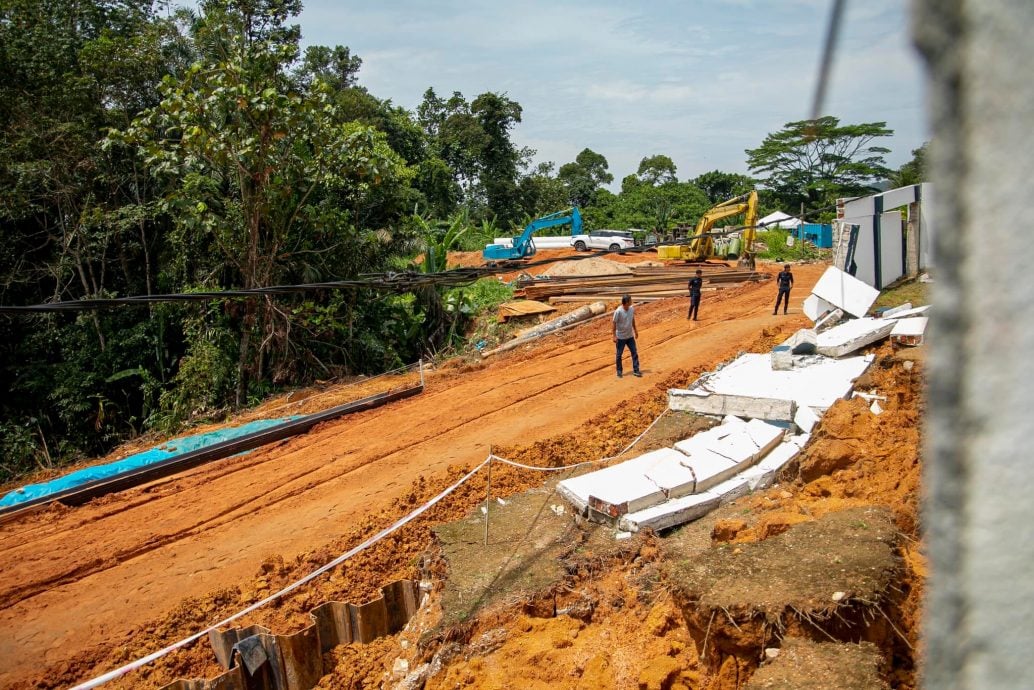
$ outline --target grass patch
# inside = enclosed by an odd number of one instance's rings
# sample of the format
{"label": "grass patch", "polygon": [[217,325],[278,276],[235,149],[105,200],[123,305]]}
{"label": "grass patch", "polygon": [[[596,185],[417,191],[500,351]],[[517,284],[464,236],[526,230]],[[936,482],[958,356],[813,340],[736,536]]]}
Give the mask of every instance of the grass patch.
{"label": "grass patch", "polygon": [[757,253],[758,258],[777,262],[786,261],[799,261],[818,259],[824,254],[828,254],[830,250],[820,250],[805,242],[795,241],[793,248],[786,245],[790,232],[782,229],[758,231],[756,239],[766,246],[765,251]]}
{"label": "grass patch", "polygon": [[915,278],[886,289],[882,292],[873,305],[873,309],[888,308],[897,306],[909,301],[915,307],[929,304],[929,284],[920,282]]}

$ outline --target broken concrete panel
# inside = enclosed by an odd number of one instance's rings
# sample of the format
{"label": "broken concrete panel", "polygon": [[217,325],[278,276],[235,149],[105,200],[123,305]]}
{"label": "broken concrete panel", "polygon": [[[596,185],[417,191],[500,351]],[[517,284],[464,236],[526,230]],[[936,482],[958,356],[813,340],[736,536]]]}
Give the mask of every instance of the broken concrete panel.
{"label": "broken concrete panel", "polygon": [[645,477],[651,481],[662,490],[667,498],[675,498],[694,493],[696,489],[696,478],[691,469],[683,464],[685,457],[681,452],[670,448],[654,451],[649,454],[657,458],[656,463],[645,473]]}
{"label": "broken concrete panel", "polygon": [[923,306],[916,307],[889,315],[884,314],[882,318],[902,319],[919,316],[924,314],[931,308],[930,305],[921,305]]}
{"label": "broken concrete panel", "polygon": [[629,473],[624,476],[608,476],[603,478],[594,485],[588,498],[589,508],[613,518],[629,512],[633,512],[662,502],[666,499],[663,491],[643,474]]}
{"label": "broken concrete panel", "polygon": [[745,423],[746,420],[740,417],[732,415],[726,415],[722,420],[722,426],[740,423]]}
{"label": "broken concrete panel", "polygon": [[864,316],[878,297],[879,291],[868,284],[835,267],[830,266],[816,284],[812,291],[813,294],[849,314],[856,317]]}
{"label": "broken concrete panel", "polygon": [[791,436],[786,440],[789,442],[795,444],[798,448],[803,449],[810,439],[811,433],[803,433]]}
{"label": "broken concrete panel", "polygon": [[687,411],[700,414],[723,415],[732,415],[753,418],[775,420],[792,420],[794,409],[793,401],[767,398],[760,396],[746,396],[712,393],[705,391],[693,391],[681,389],[669,389],[669,409],[680,411]]}
{"label": "broken concrete panel", "polygon": [[818,338],[818,353],[830,357],[841,357],[887,337],[894,327],[895,321],[870,318],[861,318],[848,321],[820,334]]}
{"label": "broken concrete panel", "polygon": [[726,458],[735,464],[739,469],[743,469],[752,464],[758,456],[759,448],[744,428],[742,432],[728,435],[710,448],[714,452]]}
{"label": "broken concrete panel", "polygon": [[736,478],[745,480],[748,484],[750,491],[755,491],[766,488],[774,481],[775,471],[769,468],[763,468],[758,465],[756,465],[739,474]]}
{"label": "broken concrete panel", "polygon": [[760,420],[754,419],[747,423],[747,432],[758,449],[754,456],[755,460],[763,457],[782,441],[786,433],[785,428],[770,424]]}
{"label": "broken concrete panel", "polygon": [[909,302],[907,302],[895,307],[887,309],[878,314],[879,318],[890,318],[899,313],[911,310],[913,305]]}
{"label": "broken concrete panel", "polygon": [[592,472],[560,481],[557,485],[557,492],[576,508],[583,516],[589,506],[589,498],[596,487],[608,485],[612,483],[620,484],[626,477],[633,475],[641,477],[657,462],[658,457],[649,452],[621,463]]}
{"label": "broken concrete panel", "polygon": [[750,493],[753,490],[751,486],[751,477],[745,476],[744,472],[732,478],[720,483],[709,489],[709,492],[718,496],[720,505],[724,505]]}
{"label": "broken concrete panel", "polygon": [[840,309],[836,309],[823,316],[815,325],[815,329],[816,333],[823,331],[837,324],[844,318],[844,312]]}
{"label": "broken concrete panel", "polygon": [[669,406],[694,398],[714,394],[769,401],[782,401],[783,407],[777,408],[775,402],[770,402],[771,407],[779,409],[781,414],[769,416],[754,415],[754,418],[776,421],[792,421],[797,406],[785,404],[791,402],[805,404],[817,410],[824,410],[851,392],[854,381],[866,370],[873,359],[872,355],[839,359],[817,356],[802,356],[796,360],[793,371],[772,371],[768,354],[747,353],[741,356],[720,370],[702,376],[687,390],[673,389],[669,391]]}
{"label": "broken concrete panel", "polygon": [[793,366],[793,355],[791,347],[784,344],[774,347],[770,355],[771,361],[771,369],[779,371],[785,371],[792,370]]}
{"label": "broken concrete panel", "polygon": [[787,442],[779,445],[757,464],[758,468],[776,473],[776,474],[800,452],[800,448],[795,443]]}
{"label": "broken concrete panel", "polygon": [[898,319],[895,321],[895,325],[891,333],[891,339],[897,344],[913,346],[921,345],[924,341],[925,332],[929,317],[921,316]]}
{"label": "broken concrete panel", "polygon": [[799,405],[793,422],[805,433],[810,433],[820,419],[810,407]]}
{"label": "broken concrete panel", "polygon": [[696,452],[681,463],[691,468],[696,478],[696,492],[702,492],[735,475],[741,469],[741,464],[715,453],[708,455]]}
{"label": "broken concrete panel", "polygon": [[803,311],[806,316],[814,322],[819,320],[821,316],[836,308],[835,306],[815,294],[811,294],[803,301]]}
{"label": "broken concrete panel", "polygon": [[797,355],[810,354],[815,354],[817,350],[817,333],[812,329],[800,329],[783,344],[790,346],[793,354]]}
{"label": "broken concrete panel", "polygon": [[705,515],[717,507],[720,501],[718,496],[710,492],[704,492],[675,499],[656,506],[622,516],[619,520],[619,527],[624,530],[631,531],[637,531],[648,528],[658,531],[689,522]]}

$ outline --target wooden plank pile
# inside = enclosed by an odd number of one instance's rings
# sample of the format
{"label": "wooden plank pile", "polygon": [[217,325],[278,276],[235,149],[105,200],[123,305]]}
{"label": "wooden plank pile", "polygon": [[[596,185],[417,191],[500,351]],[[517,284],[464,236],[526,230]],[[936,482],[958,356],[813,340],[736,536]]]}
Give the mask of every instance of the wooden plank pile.
{"label": "wooden plank pile", "polygon": [[769,279],[770,275],[754,271],[733,269],[723,265],[691,265],[673,264],[660,266],[636,266],[631,274],[541,277],[519,280],[517,295],[532,299],[552,303],[599,301],[612,301],[627,293],[637,302],[652,301],[672,297],[688,296],[688,280],[693,277],[698,268],[702,270],[704,280],[703,291],[711,291]]}

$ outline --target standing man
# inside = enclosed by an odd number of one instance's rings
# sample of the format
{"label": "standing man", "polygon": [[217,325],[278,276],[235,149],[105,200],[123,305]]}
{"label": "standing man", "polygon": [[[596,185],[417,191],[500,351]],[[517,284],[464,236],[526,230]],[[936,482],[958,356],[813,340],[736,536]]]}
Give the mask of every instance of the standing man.
{"label": "standing man", "polygon": [[691,278],[688,283],[690,303],[687,319],[698,320],[697,316],[701,297],[702,281],[702,270],[697,268],[695,277]]}
{"label": "standing man", "polygon": [[790,291],[794,281],[789,264],[785,264],[782,271],[777,275],[778,292],[773,314],[777,314],[780,302],[783,301],[783,315],[787,313],[788,304]]}
{"label": "standing man", "polygon": [[624,350],[627,345],[631,355],[634,376],[641,377],[636,341],[638,335],[635,321],[634,308],[631,303],[631,297],[628,293],[622,296],[621,305],[614,311],[612,333],[613,339],[616,344],[616,361],[617,377],[621,378],[623,374],[622,369],[622,359]]}

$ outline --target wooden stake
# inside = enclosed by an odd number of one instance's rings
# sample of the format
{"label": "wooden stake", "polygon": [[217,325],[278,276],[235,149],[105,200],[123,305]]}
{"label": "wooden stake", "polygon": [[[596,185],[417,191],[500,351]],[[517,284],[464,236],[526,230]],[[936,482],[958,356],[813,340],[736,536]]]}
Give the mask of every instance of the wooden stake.
{"label": "wooden stake", "polygon": [[491,481],[492,459],[492,446],[490,446],[487,474],[487,481],[485,505],[485,518],[484,541],[484,545],[487,547],[489,535],[489,519],[490,503]]}

